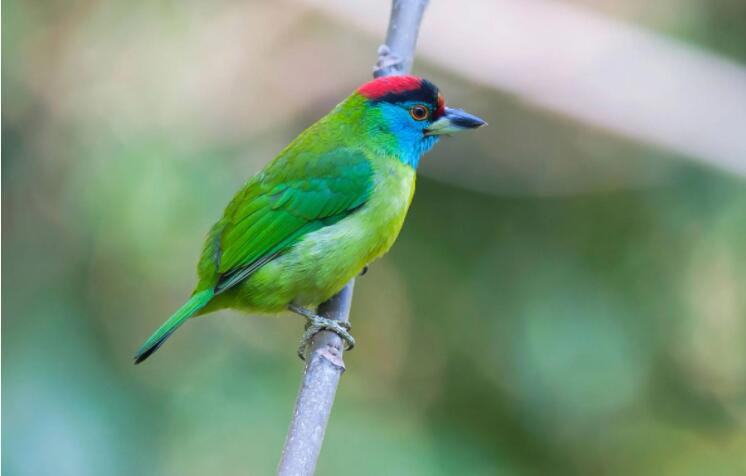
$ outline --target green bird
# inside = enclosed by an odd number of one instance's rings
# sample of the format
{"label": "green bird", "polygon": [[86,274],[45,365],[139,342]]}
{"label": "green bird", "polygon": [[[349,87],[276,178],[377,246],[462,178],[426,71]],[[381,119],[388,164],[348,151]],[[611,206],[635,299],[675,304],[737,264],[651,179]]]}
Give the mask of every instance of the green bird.
{"label": "green bird", "polygon": [[289,310],[308,318],[306,341],[321,329],[337,332],[351,348],[355,342],[348,330],[336,321],[317,316],[312,309],[333,296],[370,263],[387,252],[400,232],[415,189],[416,170],[422,156],[436,144],[440,136],[486,125],[484,121],[463,111],[446,107],[444,99],[434,84],[419,77],[404,75],[378,78],[363,85],[326,115],[303,132],[261,171],[251,178],[231,200],[220,219],[208,232],[197,269],[199,281],[189,300],[170,317],[143,345],[135,355],[135,364],[146,360],[187,319],[221,309],[232,308],[251,312],[274,313]]}

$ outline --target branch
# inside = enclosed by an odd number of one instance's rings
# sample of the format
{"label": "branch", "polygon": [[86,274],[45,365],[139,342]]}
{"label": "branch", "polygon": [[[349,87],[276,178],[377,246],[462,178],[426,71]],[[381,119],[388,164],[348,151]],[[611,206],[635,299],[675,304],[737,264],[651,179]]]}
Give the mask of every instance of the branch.
{"label": "branch", "polygon": [[379,58],[373,73],[375,77],[406,74],[411,70],[421,20],[429,0],[393,0],[390,20],[387,32],[385,44],[381,45],[378,52]]}
{"label": "branch", "polygon": [[[290,476],[313,475],[339,380],[345,368],[342,357],[344,346],[341,338],[333,332],[321,331],[313,338],[295,408],[278,469],[278,476]],[[318,313],[327,318],[348,322],[354,284],[354,278],[338,294],[319,306]]]}
{"label": "branch", "polygon": [[[340,377],[345,369],[343,358],[344,345],[340,337],[333,332],[323,331],[313,337],[292,419],[277,471],[278,476],[310,476],[314,473]],[[409,73],[411,67],[420,24],[428,0],[393,0],[390,20],[385,43],[379,49],[379,57],[374,72],[374,77]],[[338,294],[319,306],[318,314],[327,318],[348,322],[355,279],[352,279]]]}

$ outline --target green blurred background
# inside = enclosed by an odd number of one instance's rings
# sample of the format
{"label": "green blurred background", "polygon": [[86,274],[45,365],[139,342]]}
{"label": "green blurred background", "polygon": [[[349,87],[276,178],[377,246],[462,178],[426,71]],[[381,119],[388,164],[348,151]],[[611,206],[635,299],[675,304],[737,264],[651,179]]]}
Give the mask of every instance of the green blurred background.
{"label": "green blurred background", "polygon": [[[309,2],[191,1],[5,1],[2,5],[2,253],[2,469],[4,475],[271,475],[279,458],[303,366],[294,353],[303,326],[300,318],[250,318],[230,311],[190,322],[151,360],[135,368],[131,359],[139,344],[189,295],[203,235],[238,187],[298,133],[369,77],[390,5],[383,1],[376,36]],[[487,119],[490,128],[442,142],[424,161],[409,218],[394,249],[358,280],[351,319],[359,346],[349,355],[317,471],[322,475],[581,474],[746,475],[746,188],[742,174],[674,152],[547,109],[537,102],[432,64],[425,56],[414,67],[441,87],[449,101]],[[746,3],[737,0],[575,1],[560,4],[642,29],[687,49],[728,62],[737,76],[746,78]],[[432,0],[457,19],[465,3]],[[746,140],[746,123],[723,127]]]}

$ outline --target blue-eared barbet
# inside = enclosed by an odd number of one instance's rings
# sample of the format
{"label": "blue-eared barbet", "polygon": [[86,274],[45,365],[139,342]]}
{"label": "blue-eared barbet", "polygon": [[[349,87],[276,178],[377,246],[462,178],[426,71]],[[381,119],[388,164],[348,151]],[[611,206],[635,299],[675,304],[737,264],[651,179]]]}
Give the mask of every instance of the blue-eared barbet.
{"label": "blue-eared barbet", "polygon": [[187,319],[221,309],[232,308],[250,312],[273,313],[290,310],[306,317],[308,321],[306,340],[321,329],[338,333],[352,347],[354,341],[347,328],[334,321],[315,315],[315,306],[329,299],[368,264],[388,251],[398,236],[414,193],[416,170],[422,156],[436,144],[441,136],[486,125],[484,121],[463,111],[446,107],[444,99],[434,84],[419,77],[402,75],[378,78],[363,85],[317,122],[304,131],[240,189],[207,235],[197,270],[199,281],[191,296],[143,345],[135,356],[136,364],[146,359]]}

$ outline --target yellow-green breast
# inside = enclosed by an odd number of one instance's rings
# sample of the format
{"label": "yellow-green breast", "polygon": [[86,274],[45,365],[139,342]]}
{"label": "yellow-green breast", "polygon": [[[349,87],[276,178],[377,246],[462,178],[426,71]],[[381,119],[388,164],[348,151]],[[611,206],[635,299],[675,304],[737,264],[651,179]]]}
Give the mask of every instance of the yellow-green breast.
{"label": "yellow-green breast", "polygon": [[374,172],[374,186],[370,199],[359,209],[337,223],[310,233],[285,253],[264,265],[231,293],[229,306],[255,311],[272,313],[284,310],[290,302],[304,306],[315,306],[331,297],[368,264],[388,251],[396,239],[401,229],[415,190],[415,170],[393,157],[370,157]]}

